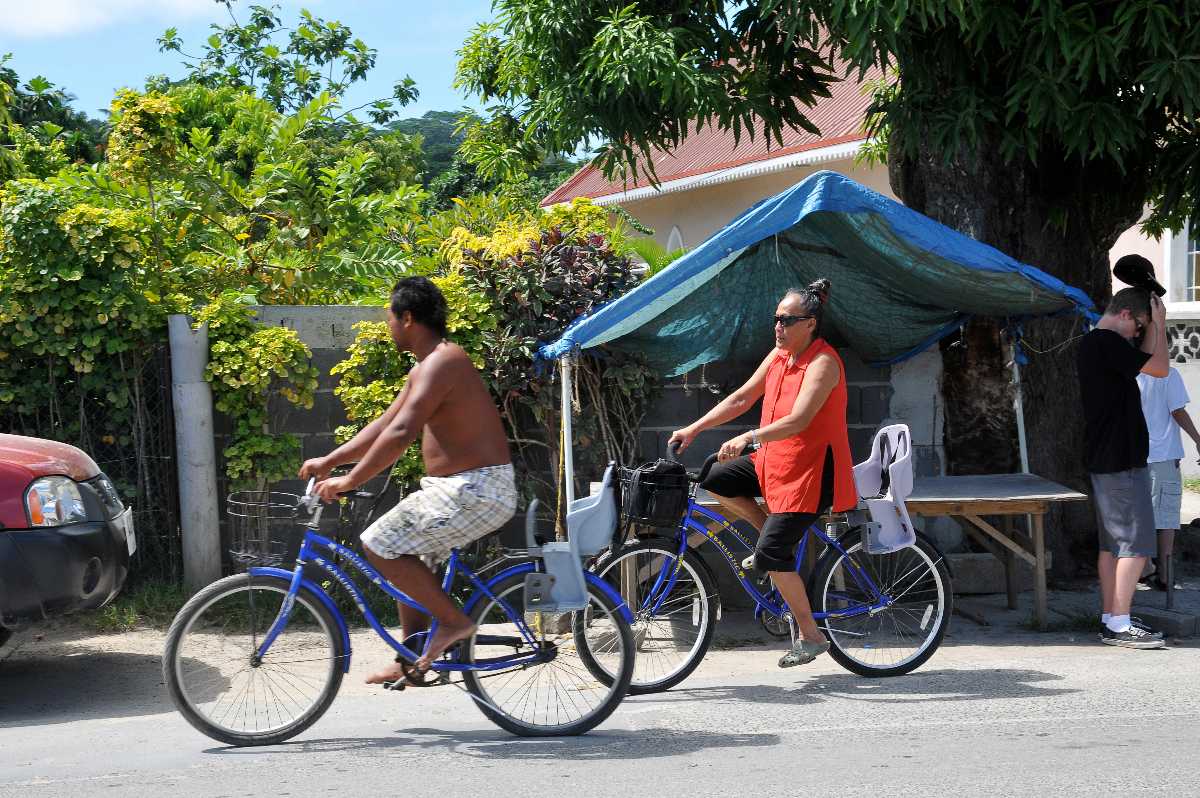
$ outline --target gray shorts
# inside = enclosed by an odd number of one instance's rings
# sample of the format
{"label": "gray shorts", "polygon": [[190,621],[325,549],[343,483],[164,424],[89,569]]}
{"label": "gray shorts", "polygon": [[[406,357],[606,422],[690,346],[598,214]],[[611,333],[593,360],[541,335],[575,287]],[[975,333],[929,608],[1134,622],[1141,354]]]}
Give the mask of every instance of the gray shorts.
{"label": "gray shorts", "polygon": [[1180,517],[1182,497],[1182,477],[1177,460],[1169,460],[1149,464],[1153,510],[1156,530],[1180,530]]}
{"label": "gray shorts", "polygon": [[497,530],[514,515],[517,502],[513,466],[506,464],[479,468],[444,477],[425,477],[420,480],[421,489],[408,495],[366,529],[359,538],[364,546],[385,559],[394,559],[406,555],[423,556],[431,562],[445,559],[453,548],[460,548]]}
{"label": "gray shorts", "polygon": [[1151,497],[1150,469],[1143,467],[1125,471],[1090,475],[1093,488],[1093,500],[1097,515],[1100,550],[1109,552],[1117,558],[1153,556],[1157,553],[1154,512]]}

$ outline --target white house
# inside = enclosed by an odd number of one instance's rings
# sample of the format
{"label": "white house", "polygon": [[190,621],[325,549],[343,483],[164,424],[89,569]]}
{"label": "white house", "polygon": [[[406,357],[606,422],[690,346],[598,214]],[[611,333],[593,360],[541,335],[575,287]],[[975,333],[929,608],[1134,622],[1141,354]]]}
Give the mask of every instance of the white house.
{"label": "white house", "polygon": [[[541,202],[545,207],[585,196],[601,206],[620,206],[655,230],[655,239],[667,248],[694,247],[754,203],[780,192],[821,168],[839,172],[894,199],[885,167],[856,163],[856,158],[865,141],[861,122],[870,99],[853,80],[831,85],[832,96],[820,102],[808,115],[823,133],[816,135],[800,130],[788,130],[781,145],[760,136],[735,143],[733,134],[710,126],[692,132],[674,152],[655,151],[651,158],[659,186],[644,181],[607,180],[595,166],[585,166]],[[1131,252],[1141,253],[1154,264],[1159,280],[1165,287],[1174,363],[1184,376],[1191,397],[1200,402],[1200,221],[1195,228],[1157,241],[1143,235],[1136,226],[1123,234],[1112,251],[1112,260]],[[891,369],[888,378],[891,388],[886,415],[911,425],[915,443],[935,456],[929,459],[934,471],[944,467],[940,394],[937,389],[941,370],[941,357],[936,348]],[[1184,461],[1187,474],[1200,473],[1200,469],[1191,458]],[[862,418],[864,431],[875,419]]]}

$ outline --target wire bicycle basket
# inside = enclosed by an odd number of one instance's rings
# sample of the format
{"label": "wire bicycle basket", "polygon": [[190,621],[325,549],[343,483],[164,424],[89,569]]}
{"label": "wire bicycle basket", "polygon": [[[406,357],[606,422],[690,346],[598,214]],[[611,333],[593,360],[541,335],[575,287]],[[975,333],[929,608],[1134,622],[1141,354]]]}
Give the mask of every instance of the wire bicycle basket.
{"label": "wire bicycle basket", "polygon": [[230,545],[228,550],[232,563],[245,568],[256,566],[275,566],[293,563],[297,555],[304,525],[303,520],[296,512],[301,498],[296,494],[272,491],[246,490],[229,494],[226,503]]}

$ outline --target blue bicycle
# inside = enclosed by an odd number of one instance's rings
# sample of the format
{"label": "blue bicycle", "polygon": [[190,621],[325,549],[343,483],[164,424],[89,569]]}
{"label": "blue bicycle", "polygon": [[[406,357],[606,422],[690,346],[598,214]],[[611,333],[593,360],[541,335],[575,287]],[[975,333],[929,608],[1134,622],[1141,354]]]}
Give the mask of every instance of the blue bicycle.
{"label": "blue bicycle", "polygon": [[[682,682],[699,665],[708,650],[721,609],[715,574],[694,548],[707,542],[714,546],[755,605],[754,615],[773,636],[787,638],[795,633],[788,607],[765,574],[746,573],[742,560],[754,551],[754,543],[720,514],[696,503],[697,488],[717,458],[710,456],[699,473],[689,473],[688,507],[673,537],[650,537],[602,553],[590,568],[614,588],[633,611],[637,657],[629,694],[641,694],[666,690]],[[814,617],[831,643],[830,654],[842,667],[869,678],[905,674],[920,666],[936,651],[947,629],[953,602],[950,575],[943,556],[932,542],[920,534],[914,545],[884,555],[867,552],[862,528],[838,522],[823,530],[814,525],[806,532],[797,549],[796,570],[800,573],[809,549],[823,543],[824,550],[806,583]]]}
{"label": "blue bicycle", "polygon": [[[236,746],[277,744],[312,726],[330,706],[351,663],[351,640],[346,621],[328,592],[310,576],[316,572],[344,588],[370,627],[410,666],[422,655],[433,630],[399,641],[385,629],[366,603],[362,590],[338,563],[348,565],[397,602],[425,611],[349,547],[318,532],[321,505],[294,495],[273,493],[229,499],[231,517],[249,518],[255,530],[246,558],[258,562],[291,560],[277,553],[278,538],[266,531],[273,521],[298,522],[303,530],[293,568],[259,564],[209,585],[190,599],[177,615],[168,632],[163,668],[170,695],[187,722],[209,737]],[[468,693],[485,716],[504,729],[522,736],[576,735],[588,731],[609,716],[624,697],[633,672],[632,616],[615,591],[595,575],[586,574],[586,598],[576,600],[584,608],[566,612],[540,611],[538,588],[547,582],[540,549],[506,551],[506,556],[525,559],[484,581],[455,551],[450,555],[441,586],[449,593],[458,580],[469,585],[463,609],[479,628],[474,636],[448,651],[424,676],[412,668],[393,688],[454,684]]]}

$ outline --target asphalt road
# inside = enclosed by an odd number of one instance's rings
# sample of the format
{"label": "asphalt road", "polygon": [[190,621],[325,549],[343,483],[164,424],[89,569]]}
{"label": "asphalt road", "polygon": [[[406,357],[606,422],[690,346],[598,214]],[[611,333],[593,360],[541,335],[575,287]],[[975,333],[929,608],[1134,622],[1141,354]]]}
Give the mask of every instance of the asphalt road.
{"label": "asphalt road", "polygon": [[666,694],[628,699],[608,722],[583,738],[538,740],[513,738],[490,725],[466,696],[450,687],[385,694],[361,685],[363,671],[389,658],[372,639],[356,637],[355,665],[328,715],[290,744],[258,749],[229,749],[198,734],[172,711],[158,672],[161,635],[152,631],[97,639],[64,632],[28,644],[0,665],[0,796],[76,796],[84,793],[129,796],[353,795],[689,796],[1126,794],[1199,795],[1196,761],[1200,738],[1200,647],[1190,642],[1160,651],[1125,651],[1100,646],[1090,634],[1066,631],[1037,635],[1013,630],[974,630],[960,618],[939,654],[912,676],[872,681],[848,674],[827,658],[787,672],[774,667],[779,644],[766,644],[726,618],[723,649],[714,652],[687,683]]}

